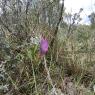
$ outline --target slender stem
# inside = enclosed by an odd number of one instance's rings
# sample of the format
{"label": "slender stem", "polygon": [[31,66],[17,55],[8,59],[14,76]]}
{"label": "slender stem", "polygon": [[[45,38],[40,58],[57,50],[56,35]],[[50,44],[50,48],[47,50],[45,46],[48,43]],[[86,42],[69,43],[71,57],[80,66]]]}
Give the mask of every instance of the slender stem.
{"label": "slender stem", "polygon": [[50,83],[53,88],[54,94],[57,95],[57,93],[54,85],[53,84],[50,74],[49,70],[47,65],[45,55],[44,57],[44,63],[45,69],[47,73],[47,77]]}
{"label": "slender stem", "polygon": [[38,95],[37,86],[35,73],[33,64],[32,62],[32,67],[34,80],[35,85],[36,95]]}

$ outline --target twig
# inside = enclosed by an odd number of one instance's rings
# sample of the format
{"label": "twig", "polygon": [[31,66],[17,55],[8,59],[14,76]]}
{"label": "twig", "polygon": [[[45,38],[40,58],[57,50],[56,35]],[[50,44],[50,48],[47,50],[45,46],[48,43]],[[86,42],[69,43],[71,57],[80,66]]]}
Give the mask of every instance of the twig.
{"label": "twig", "polygon": [[54,38],[52,40],[50,44],[51,48],[53,48],[53,45],[57,35],[59,26],[62,19],[62,17],[64,6],[64,0],[63,0],[62,7],[61,5],[61,10],[59,15],[59,19],[57,24],[56,27],[54,34]]}

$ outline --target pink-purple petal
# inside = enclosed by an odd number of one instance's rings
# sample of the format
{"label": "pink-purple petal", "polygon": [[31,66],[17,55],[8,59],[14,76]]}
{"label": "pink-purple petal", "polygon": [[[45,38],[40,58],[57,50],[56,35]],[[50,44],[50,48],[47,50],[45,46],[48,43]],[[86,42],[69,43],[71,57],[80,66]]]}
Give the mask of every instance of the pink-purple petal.
{"label": "pink-purple petal", "polygon": [[48,43],[47,39],[41,38],[40,45],[40,51],[41,55],[45,55],[47,53],[48,49]]}

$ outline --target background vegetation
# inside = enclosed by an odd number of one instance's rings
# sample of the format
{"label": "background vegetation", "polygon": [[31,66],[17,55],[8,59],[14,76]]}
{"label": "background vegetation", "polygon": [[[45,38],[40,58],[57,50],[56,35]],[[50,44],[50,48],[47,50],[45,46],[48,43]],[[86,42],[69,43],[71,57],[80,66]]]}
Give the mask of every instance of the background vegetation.
{"label": "background vegetation", "polygon": [[[62,4],[59,3],[59,0],[0,0],[1,15],[0,16],[0,95],[63,95],[77,95],[94,95],[93,87],[95,82],[95,73],[94,75],[95,69],[95,19],[95,15],[94,11],[91,15],[88,16],[91,23],[90,25],[81,25],[80,23],[81,19],[80,15],[83,10],[82,7],[78,12],[74,14],[69,13],[65,13],[64,0]],[[43,60],[39,54],[39,42],[41,33],[42,35],[43,33],[49,42],[49,49],[47,54],[45,56]],[[62,94],[52,94],[56,92],[59,93],[59,92]],[[52,88],[55,88],[55,91],[53,92]]]}

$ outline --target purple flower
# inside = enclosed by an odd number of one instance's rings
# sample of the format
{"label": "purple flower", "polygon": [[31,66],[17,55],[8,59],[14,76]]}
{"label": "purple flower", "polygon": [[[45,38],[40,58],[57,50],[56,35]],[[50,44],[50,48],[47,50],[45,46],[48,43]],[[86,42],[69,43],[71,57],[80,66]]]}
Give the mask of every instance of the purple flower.
{"label": "purple flower", "polygon": [[48,43],[47,39],[46,39],[42,37],[40,43],[40,53],[41,55],[45,55],[47,53],[48,49]]}

